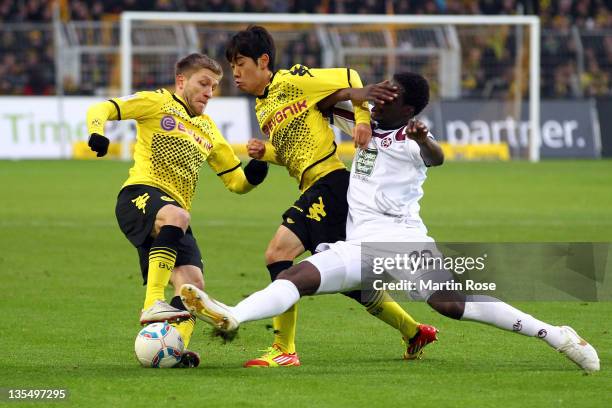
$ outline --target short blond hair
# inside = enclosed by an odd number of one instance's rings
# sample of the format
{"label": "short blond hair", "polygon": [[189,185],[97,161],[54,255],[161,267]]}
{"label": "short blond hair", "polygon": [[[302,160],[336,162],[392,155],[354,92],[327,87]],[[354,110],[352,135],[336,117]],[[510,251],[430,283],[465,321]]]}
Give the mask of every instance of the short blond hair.
{"label": "short blond hair", "polygon": [[175,68],[175,77],[181,74],[188,77],[201,69],[208,69],[221,77],[223,74],[222,66],[215,60],[205,54],[197,53],[193,53],[177,61]]}

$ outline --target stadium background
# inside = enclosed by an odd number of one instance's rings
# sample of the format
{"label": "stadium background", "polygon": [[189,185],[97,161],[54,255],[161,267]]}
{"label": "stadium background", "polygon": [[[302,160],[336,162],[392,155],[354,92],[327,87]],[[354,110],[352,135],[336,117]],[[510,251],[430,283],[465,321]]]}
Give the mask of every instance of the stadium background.
{"label": "stadium background", "polygon": [[[364,13],[387,14],[503,15],[538,14],[541,20],[540,86],[543,131],[553,139],[551,149],[544,143],[542,157],[604,157],[612,155],[610,115],[605,114],[612,106],[612,13],[610,0],[516,1],[455,0],[403,1],[277,1],[245,0],[200,2],[187,0],[127,1],[79,1],[1,0],[0,5],[0,95],[52,95],[93,96],[100,99],[121,94],[119,15],[123,11],[137,10],[152,11],[278,13]],[[393,44],[401,51],[412,48],[416,51],[397,58],[392,65],[385,56],[364,54],[347,57],[340,62],[358,70],[365,83],[371,83],[400,70],[413,70],[424,74],[432,82],[433,103],[426,114],[437,136],[454,144],[450,122],[461,116],[477,120],[479,114],[492,127],[492,122],[506,120],[505,108],[516,121],[525,120],[526,106],[513,109],[512,104],[528,98],[528,58],[526,30],[519,33],[514,25],[457,27],[461,68],[439,71],[441,56],[450,45],[439,40],[440,32],[433,27],[414,27],[411,31],[391,28],[387,33],[356,31],[355,35],[342,37],[347,46],[368,49],[384,46],[383,35],[394,35]],[[237,25],[192,24],[192,31],[184,26],[153,22],[132,34],[134,45],[142,50],[133,56],[133,90],[172,87],[172,65],[179,56],[195,49],[203,51],[222,62],[226,73],[217,96],[246,98],[233,86],[229,68],[223,55],[223,46]],[[0,124],[11,143],[0,144],[3,158],[40,157],[46,158],[80,156],[87,152],[75,148],[74,144],[87,138],[82,121],[78,122],[69,113],[71,99],[40,99],[30,110],[19,108],[25,100],[1,98],[0,103]],[[277,39],[277,67],[288,67],[298,62],[308,66],[325,66],[330,64],[325,48],[314,29],[281,24],[271,27]],[[233,130],[228,124],[228,140],[239,144],[259,132],[252,117]],[[526,158],[527,154],[511,144],[509,153],[514,157]],[[499,103],[498,113],[483,114],[489,102]],[[449,87],[441,83],[457,70],[456,84]],[[56,152],[45,138],[68,144]],[[421,54],[438,49],[439,56]],[[461,137],[466,128],[455,128],[455,132]],[[572,146],[560,145],[574,136]],[[568,127],[577,127],[573,135],[567,135]],[[472,103],[471,114],[464,102]],[[252,109],[238,108],[252,115]],[[547,126],[547,118],[556,122]],[[24,141],[33,138],[39,143]],[[563,105],[551,103],[563,100]]]}
{"label": "stadium background", "polygon": [[[586,378],[570,363],[535,340],[473,324],[444,320],[420,303],[403,304],[416,318],[441,328],[440,342],[428,347],[425,359],[412,365],[401,360],[402,347],[398,336],[339,295],[304,299],[300,314],[298,345],[304,365],[299,370],[258,372],[240,369],[240,364],[269,343],[271,333],[265,322],[245,325],[235,343],[221,346],[200,323],[191,345],[204,356],[200,370],[143,370],[136,364],[132,349],[142,295],[135,254],[117,228],[113,212],[117,190],[126,177],[130,162],[111,160],[0,160],[0,184],[3,194],[0,209],[0,281],[4,355],[0,363],[0,401],[9,388],[69,388],[69,406],[131,406],[206,404],[213,406],[472,406],[608,407],[612,342],[609,332],[611,302],[520,302],[516,306],[554,324],[571,324],[599,350],[603,372]],[[511,242],[612,242],[612,162],[604,157],[612,155],[612,11],[610,0],[574,1],[243,1],[59,1],[61,29],[72,37],[65,51],[82,46],[78,67],[56,57],[52,2],[33,0],[0,0],[0,158],[31,157],[29,149],[58,143],[50,129],[44,145],[38,136],[42,123],[30,119],[59,104],[56,89],[64,94],[65,117],[91,99],[67,99],[85,97],[102,99],[120,94],[118,13],[127,10],[318,13],[499,14],[539,14],[542,23],[541,98],[567,105],[560,111],[569,121],[576,112],[587,112],[591,138],[595,149],[588,159],[546,159],[534,164],[523,161],[456,161],[430,171],[421,212],[432,236],[440,241]],[[269,179],[252,193],[238,197],[225,191],[212,172],[203,170],[193,210],[193,227],[206,259],[206,282],[213,295],[232,303],[268,282],[262,255],[284,209],[298,194],[284,170],[272,165]],[[514,70],[503,69],[515,58],[512,29],[488,36],[486,31],[473,31],[464,49],[459,104],[483,100],[511,101],[516,88]],[[304,38],[285,37],[278,51],[279,68],[298,62],[315,66],[322,60],[315,40],[307,34]],[[134,90],[169,86],[174,55],[154,63],[136,64]],[[368,58],[358,68],[365,81],[377,80],[386,73],[384,61]],[[205,43],[204,51],[223,61],[223,36]],[[236,97],[226,64],[226,74],[219,97]],[[426,63],[407,66],[429,72]],[[438,87],[434,86],[434,102],[441,100]],[[57,66],[66,74],[58,83]]]}

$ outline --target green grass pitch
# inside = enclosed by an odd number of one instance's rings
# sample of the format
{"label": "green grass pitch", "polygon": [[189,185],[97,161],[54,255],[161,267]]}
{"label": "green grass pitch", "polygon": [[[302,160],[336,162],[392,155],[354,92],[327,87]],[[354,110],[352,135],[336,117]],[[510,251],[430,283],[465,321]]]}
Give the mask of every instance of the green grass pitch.
{"label": "green grass pitch", "polygon": [[[140,368],[132,353],[143,292],[135,251],[119,231],[114,216],[115,197],[126,176],[129,164],[109,161],[1,161],[0,166],[0,269],[2,276],[0,385],[6,388],[68,388],[69,398],[52,406],[105,407],[117,406],[286,407],[421,407],[582,407],[611,406],[612,362],[611,303],[518,303],[519,308],[553,324],[570,324],[599,350],[602,372],[586,377],[570,362],[538,340],[472,323],[455,322],[441,317],[419,302],[402,304],[418,319],[441,328],[440,342],[428,347],[423,361],[403,362],[399,334],[363,311],[359,305],[339,294],[301,300],[297,341],[303,364],[302,368],[246,371],[240,364],[270,344],[271,334],[265,321],[246,324],[233,344],[223,345],[209,337],[209,328],[198,322],[191,347],[202,353],[203,364],[196,370],[155,370]],[[612,241],[612,161],[554,161],[538,163],[452,163],[430,170],[421,212],[432,236],[439,241]],[[228,193],[208,168],[203,170],[193,210],[192,225],[205,257],[207,290],[225,302],[235,302],[269,282],[262,255],[280,220],[280,214],[297,196],[297,187],[281,168],[273,168],[267,182],[245,197]]]}

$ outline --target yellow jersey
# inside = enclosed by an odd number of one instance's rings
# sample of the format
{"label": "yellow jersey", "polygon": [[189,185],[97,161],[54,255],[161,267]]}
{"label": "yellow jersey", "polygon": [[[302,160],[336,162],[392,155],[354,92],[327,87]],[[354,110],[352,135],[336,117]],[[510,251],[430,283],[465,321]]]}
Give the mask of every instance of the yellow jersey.
{"label": "yellow jersey", "polygon": [[[264,155],[263,160],[286,167],[291,177],[296,179],[302,192],[306,190],[319,179],[334,170],[345,168],[336,151],[334,134],[327,121],[317,107],[317,103],[337,90],[352,87],[362,87],[362,82],[356,71],[346,68],[312,69],[298,64],[287,70],[279,70],[273,76],[263,95],[257,97],[255,108],[257,119],[261,130],[265,136],[269,137]],[[356,123],[370,123],[370,115],[367,102],[355,107]]]}
{"label": "yellow jersey", "polygon": [[164,89],[154,91],[145,91],[95,104],[89,108],[87,115],[87,124],[89,133],[104,134],[104,125],[107,120],[135,119],[137,123],[137,135],[134,153],[134,164],[129,171],[129,176],[122,187],[137,184],[143,184],[161,189],[186,209],[190,211],[201,167],[205,161],[221,178],[227,188],[234,192],[245,193],[254,187],[246,180],[240,161],[211,118],[207,114],[195,115],[191,114],[182,98]]}

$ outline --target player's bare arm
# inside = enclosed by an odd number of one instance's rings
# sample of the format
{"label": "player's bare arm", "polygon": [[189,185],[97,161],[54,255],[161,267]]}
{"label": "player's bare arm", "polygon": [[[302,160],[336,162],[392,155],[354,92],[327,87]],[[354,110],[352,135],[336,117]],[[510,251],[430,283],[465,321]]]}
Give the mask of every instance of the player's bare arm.
{"label": "player's bare arm", "polygon": [[398,96],[398,90],[397,86],[393,86],[388,79],[384,81],[376,84],[367,85],[362,88],[347,88],[341,89],[326,97],[317,104],[320,111],[324,112],[331,108],[338,102],[350,100],[355,103],[362,103],[366,101],[381,104],[392,101]]}
{"label": "player's bare arm", "polygon": [[411,119],[406,128],[406,133],[407,137],[415,141],[419,146],[421,155],[426,165],[431,166],[438,166],[443,164],[444,158],[443,152],[439,144],[432,138],[428,137],[429,131],[426,125],[421,120]]}
{"label": "player's bare arm", "polygon": [[[377,104],[382,104],[392,102],[398,95],[398,90],[397,86],[392,85],[388,80],[377,84],[368,85],[362,88],[347,88],[341,89],[328,96],[318,103],[318,110],[325,111],[333,107],[337,102],[350,100],[354,104],[360,104],[367,101]],[[353,131],[353,138],[357,147],[366,148],[371,138],[371,128],[364,123],[356,125]]]}
{"label": "player's bare arm", "polygon": [[353,138],[355,147],[359,147],[363,149],[367,147],[370,141],[372,135],[371,128],[369,125],[363,123],[359,123],[355,125],[352,136]]}

